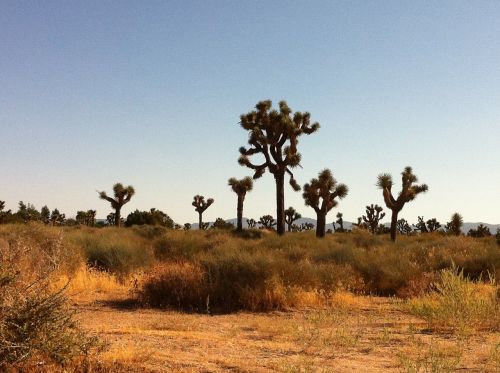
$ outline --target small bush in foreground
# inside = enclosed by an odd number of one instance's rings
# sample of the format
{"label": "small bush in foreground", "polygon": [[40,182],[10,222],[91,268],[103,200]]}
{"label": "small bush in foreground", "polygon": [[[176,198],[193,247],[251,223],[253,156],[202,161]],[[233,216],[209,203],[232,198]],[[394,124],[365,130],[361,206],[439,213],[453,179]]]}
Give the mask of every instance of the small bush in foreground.
{"label": "small bush in foreground", "polygon": [[97,339],[89,336],[76,325],[73,312],[68,305],[63,288],[55,292],[49,290],[55,273],[61,268],[64,253],[63,240],[56,237],[54,242],[43,242],[43,246],[32,243],[28,231],[21,230],[19,235],[12,235],[7,242],[0,242],[0,370],[7,367],[18,368],[23,372],[25,364],[29,365],[33,361],[59,365],[78,357],[86,356],[99,345]]}
{"label": "small bush in foreground", "polygon": [[435,289],[431,294],[412,300],[408,303],[408,309],[414,314],[426,320],[432,329],[448,329],[461,332],[477,329],[486,329],[499,330],[500,324],[500,305],[498,297],[498,286],[494,285],[492,280],[489,285],[475,282],[464,276],[463,271],[454,268],[441,271],[439,280],[435,285]]}

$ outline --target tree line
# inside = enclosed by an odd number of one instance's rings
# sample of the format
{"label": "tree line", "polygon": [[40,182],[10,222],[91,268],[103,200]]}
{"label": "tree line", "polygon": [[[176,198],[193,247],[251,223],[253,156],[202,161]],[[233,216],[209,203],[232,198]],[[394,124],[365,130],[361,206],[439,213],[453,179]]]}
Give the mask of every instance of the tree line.
{"label": "tree line", "polygon": [[[306,223],[299,226],[293,223],[302,216],[292,207],[285,210],[284,188],[286,175],[293,191],[303,191],[302,195],[306,206],[312,207],[316,214],[316,237],[325,237],[326,221],[328,213],[343,199],[348,195],[349,189],[347,185],[337,182],[330,169],[322,169],[317,176],[301,187],[294,177],[293,169],[300,166],[302,156],[298,150],[299,138],[303,135],[310,135],[318,131],[320,127],[318,122],[311,123],[310,112],[293,112],[285,101],[280,101],[277,109],[273,109],[271,100],[257,102],[254,110],[240,116],[240,125],[248,134],[248,146],[239,148],[238,164],[252,170],[253,174],[242,179],[230,178],[228,184],[237,196],[237,232],[242,230],[243,208],[246,194],[252,190],[253,182],[268,172],[275,178],[276,220],[270,215],[263,215],[258,222],[262,227],[275,230],[278,235],[284,235],[287,227],[289,231],[311,230],[314,226]],[[427,192],[429,188],[426,184],[417,184],[418,179],[409,165],[401,172],[401,190],[397,195],[393,193],[394,182],[391,174],[383,173],[378,175],[376,185],[381,190],[384,203],[391,213],[390,227],[387,229],[379,223],[385,215],[379,205],[366,206],[366,214],[359,218],[356,227],[369,229],[372,233],[389,233],[392,240],[396,241],[396,233],[409,234],[415,230],[425,233],[441,229],[439,222],[431,219],[426,222],[420,216],[414,230],[404,219],[398,219],[398,215],[402,210],[406,203],[413,201],[419,194]],[[157,224],[185,230],[192,229],[188,222],[182,226],[174,223],[168,215],[159,210],[141,211],[137,210],[127,216],[126,220],[121,217],[121,208],[129,202],[135,193],[135,188],[118,183],[113,186],[113,198],[104,191],[98,192],[99,198],[108,201],[114,211],[107,216],[108,224],[116,226],[139,224]],[[24,221],[37,220],[59,226],[68,220],[55,208],[51,213],[45,205],[39,213],[31,204],[25,205],[21,200],[18,212],[13,215],[10,211],[3,211],[5,203],[0,201],[0,222],[16,220]],[[208,229],[208,223],[203,223],[202,215],[215,201],[211,198],[206,199],[201,195],[194,195],[192,205],[198,214],[198,229]],[[75,223],[93,226],[95,222],[95,210],[77,211]],[[444,228],[448,231],[459,234],[463,220],[457,212]],[[344,232],[342,214],[338,213],[333,225],[335,232]],[[487,235],[487,227],[481,226],[468,234],[475,236]],[[222,218],[218,218],[214,224],[217,227],[229,228]],[[250,228],[256,227],[257,222],[250,218],[247,223]],[[263,160],[257,163],[252,159],[259,154]]]}

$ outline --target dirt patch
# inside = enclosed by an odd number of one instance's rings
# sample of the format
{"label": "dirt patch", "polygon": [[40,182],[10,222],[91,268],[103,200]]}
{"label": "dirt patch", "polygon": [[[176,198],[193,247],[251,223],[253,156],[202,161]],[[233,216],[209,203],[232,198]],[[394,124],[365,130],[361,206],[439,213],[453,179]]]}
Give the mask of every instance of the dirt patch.
{"label": "dirt patch", "polygon": [[333,372],[446,371],[491,372],[500,371],[499,334],[486,332],[465,337],[454,335],[429,333],[424,322],[405,313],[400,302],[389,298],[356,297],[356,302],[350,302],[348,307],[337,307],[308,309],[261,314],[255,313],[240,313],[215,316],[116,306],[129,304],[123,299],[117,299],[112,302],[79,303],[80,319],[84,327],[99,334],[110,345],[102,358],[105,362],[126,364],[132,371],[175,372],[291,372]]}

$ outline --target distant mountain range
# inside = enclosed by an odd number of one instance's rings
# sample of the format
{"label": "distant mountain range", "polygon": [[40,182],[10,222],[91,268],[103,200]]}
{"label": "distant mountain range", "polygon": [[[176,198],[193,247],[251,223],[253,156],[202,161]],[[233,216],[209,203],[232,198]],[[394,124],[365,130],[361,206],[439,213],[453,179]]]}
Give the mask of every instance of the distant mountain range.
{"label": "distant mountain range", "polygon": [[[483,224],[485,226],[489,228],[491,233],[494,234],[496,233],[497,229],[500,229],[500,224],[492,224],[481,222],[474,223],[472,222],[465,222],[462,227],[462,232],[467,233],[471,229],[476,229],[479,224]],[[301,218],[294,222],[294,224],[299,225],[307,223],[311,223],[316,225],[316,219],[304,217],[305,218]],[[344,221],[344,229],[352,229],[353,222]],[[237,222],[236,218],[231,219],[227,219],[226,222],[230,222],[236,226]],[[326,229],[333,229],[332,223],[326,224]],[[198,224],[193,222],[192,229],[198,229]],[[246,218],[243,218],[243,227],[247,228]],[[387,226],[391,225],[388,222],[383,224]],[[213,222],[209,222],[211,226]]]}

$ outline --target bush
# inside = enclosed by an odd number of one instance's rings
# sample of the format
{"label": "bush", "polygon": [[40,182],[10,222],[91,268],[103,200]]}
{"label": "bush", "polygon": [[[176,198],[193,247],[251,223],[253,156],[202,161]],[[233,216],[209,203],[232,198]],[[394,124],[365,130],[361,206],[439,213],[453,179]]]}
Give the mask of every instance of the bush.
{"label": "bush", "polygon": [[500,324],[500,305],[498,297],[498,286],[494,285],[493,278],[487,285],[472,281],[464,275],[463,270],[455,268],[441,271],[439,281],[434,284],[435,288],[431,294],[412,300],[408,304],[408,309],[414,314],[426,320],[432,329],[448,329],[461,332],[485,328],[493,330],[499,330]]}
{"label": "bush", "polygon": [[95,246],[91,246],[87,248],[85,253],[87,258],[87,263],[92,267],[114,273],[120,276],[125,276],[140,268],[145,266],[150,263],[150,256],[148,251],[126,245],[114,244],[116,245]]}
{"label": "bush", "polygon": [[23,366],[35,360],[47,363],[62,364],[78,356],[85,356],[99,346],[97,339],[89,336],[77,327],[74,318],[74,312],[70,310],[63,289],[53,292],[49,290],[53,278],[61,266],[64,250],[61,239],[43,241],[39,244],[32,243],[33,238],[44,233],[36,230],[30,231],[23,229],[13,231],[8,241],[0,242],[0,370],[9,366],[23,371]]}

